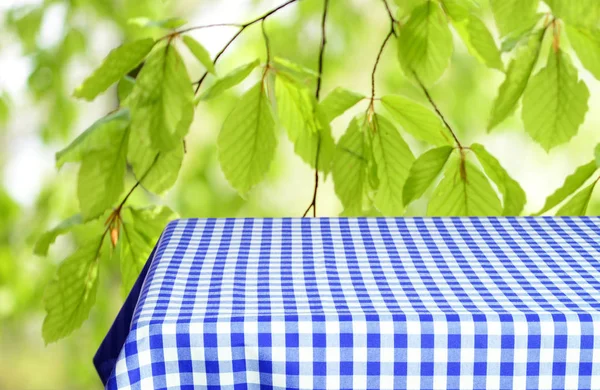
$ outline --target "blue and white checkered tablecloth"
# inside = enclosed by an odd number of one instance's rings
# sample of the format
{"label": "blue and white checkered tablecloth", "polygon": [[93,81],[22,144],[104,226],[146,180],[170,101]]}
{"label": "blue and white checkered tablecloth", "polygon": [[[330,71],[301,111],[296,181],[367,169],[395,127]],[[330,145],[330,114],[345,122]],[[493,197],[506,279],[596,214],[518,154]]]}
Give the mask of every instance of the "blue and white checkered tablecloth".
{"label": "blue and white checkered tablecloth", "polygon": [[171,222],[166,228],[152,256],[96,356],[95,363],[107,389],[235,388],[239,389],[600,389],[600,217],[560,218],[528,217],[524,218],[348,218],[289,219],[188,219]]}

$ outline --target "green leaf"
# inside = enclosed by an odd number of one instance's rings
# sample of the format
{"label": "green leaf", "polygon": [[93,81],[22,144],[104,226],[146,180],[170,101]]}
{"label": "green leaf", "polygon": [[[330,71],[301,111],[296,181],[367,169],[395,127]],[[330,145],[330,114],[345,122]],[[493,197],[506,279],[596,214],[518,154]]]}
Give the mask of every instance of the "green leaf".
{"label": "green leaf", "polygon": [[312,92],[305,87],[289,81],[282,77],[277,77],[275,83],[275,91],[277,104],[278,118],[284,128],[286,129],[291,141],[295,142],[299,136],[305,133],[317,133],[317,126],[315,116],[316,102]]}
{"label": "green leaf", "polygon": [[319,169],[328,175],[330,169],[335,146],[330,127],[323,114],[319,113],[314,96],[308,88],[278,74],[275,83],[275,91],[279,121],[287,131],[289,138],[294,144],[295,152],[314,169],[316,160],[317,144],[319,149]]}
{"label": "green leaf", "polygon": [[465,20],[454,22],[454,26],[461,37],[470,53],[482,63],[489,67],[504,71],[504,65],[501,59],[500,54],[493,37],[483,22],[478,17],[473,14],[469,14]]}
{"label": "green leaf", "polygon": [[469,162],[457,157],[447,165],[444,176],[432,195],[431,199],[428,206],[427,214],[431,216],[478,216],[501,215],[502,211],[502,207],[499,198],[487,179],[479,169]]}
{"label": "green leaf", "polygon": [[500,123],[514,111],[520,98],[528,84],[529,78],[537,61],[541,45],[545,30],[542,29],[530,36],[527,43],[518,48],[515,56],[509,65],[504,82],[500,86],[499,91],[493,106],[488,131],[492,129]]}
{"label": "green leaf", "polygon": [[120,137],[116,137],[112,139],[113,144],[106,148],[91,151],[87,153],[83,157],[78,177],[78,183],[77,192],[82,216],[85,221],[98,217],[106,210],[112,206],[118,199],[124,188],[124,181],[126,166],[127,146],[129,134],[125,130]]}
{"label": "green leaf", "polygon": [[502,36],[505,36],[526,26],[537,11],[539,0],[490,0],[492,9],[497,26]]}
{"label": "green leaf", "polygon": [[563,185],[554,192],[554,193],[547,197],[544,207],[534,215],[540,215],[555,207],[578,189],[597,171],[598,167],[595,161],[591,161],[577,168],[574,173],[566,177]]}
{"label": "green leaf", "polygon": [[120,80],[117,86],[117,92],[120,105],[124,103],[132,91],[135,84],[135,79],[132,77],[127,75]]}
{"label": "green leaf", "polygon": [[192,84],[182,59],[175,48],[170,44],[152,53],[139,73],[135,84],[128,101],[131,112],[131,123],[132,131],[149,140],[155,149],[166,152],[180,145],[192,122],[194,113]]}
{"label": "green leaf", "polygon": [[373,138],[373,154],[377,167],[377,174],[379,181],[378,190],[374,200],[374,205],[385,215],[401,215],[404,209],[402,198],[402,190],[412,164],[415,159],[412,152],[398,131],[391,122],[381,115],[375,114],[373,118],[374,133]]}
{"label": "green leaf", "polygon": [[579,0],[575,1],[571,0],[544,0],[550,7],[554,16],[563,20],[568,24],[575,26],[590,27],[598,27],[600,19],[600,2],[597,0]]}
{"label": "green leaf", "polygon": [[186,20],[179,18],[171,18],[160,20],[152,20],[146,17],[136,17],[134,18],[130,18],[127,22],[128,24],[138,26],[144,28],[153,28],[172,29],[176,29],[186,24],[187,22]]}
{"label": "green leaf", "polygon": [[324,114],[325,120],[329,123],[334,119],[343,114],[347,110],[355,105],[360,101],[366,97],[362,94],[356,93],[341,87],[337,87],[327,95],[319,104],[321,112]]}
{"label": "green leaf", "polygon": [[578,79],[577,71],[566,54],[560,49],[556,53],[551,47],[547,66],[539,71],[531,80],[528,85],[523,98],[522,116],[526,132],[547,151],[554,147],[566,142],[574,136],[583,122],[588,108],[589,91],[584,82]]}
{"label": "green leaf", "polygon": [[600,168],[600,144],[598,144],[595,148],[595,159],[597,167]]}
{"label": "green leaf", "polygon": [[92,240],[83,244],[70,256],[61,263],[54,278],[47,286],[44,295],[44,306],[47,313],[43,324],[42,333],[46,343],[50,343],[65,337],[80,326],[88,316],[95,301],[98,283],[98,264],[97,260],[98,252],[98,243]]}
{"label": "green leaf", "polygon": [[82,224],[83,221],[80,214],[77,214],[63,221],[52,229],[42,234],[38,239],[35,245],[34,250],[34,254],[41,256],[46,256],[48,252],[50,245],[53,244],[58,236],[68,233],[73,227]]}
{"label": "green leaf", "polygon": [[151,253],[167,223],[174,218],[175,214],[168,207],[154,207],[143,209],[125,209],[122,216],[123,222],[119,239],[120,249],[120,265],[122,277],[122,289],[124,294],[128,294],[144,266],[148,260]]}
{"label": "green leaf", "polygon": [[177,179],[182,165],[184,154],[183,143],[166,152],[162,152],[155,149],[142,138],[136,137],[133,131],[130,136],[127,158],[137,179],[141,181],[141,185],[148,190],[156,194],[161,194],[173,186]]}
{"label": "green leaf", "polygon": [[437,2],[429,1],[415,9],[405,26],[401,29],[398,39],[398,54],[400,63],[407,75],[412,75],[414,71],[423,83],[431,85],[439,79],[449,64],[453,49],[452,35],[448,27],[446,17]]}
{"label": "green leaf", "polygon": [[589,29],[574,27],[567,25],[566,30],[571,44],[582,64],[589,72],[593,74],[596,79],[600,80],[600,29]]}
{"label": "green leaf", "polygon": [[259,64],[259,60],[257,59],[253,61],[236,68],[226,75],[218,80],[201,95],[200,94],[199,100],[208,100],[217,96],[229,89],[242,82]]}
{"label": "green leaf", "polygon": [[476,143],[469,148],[476,154],[486,174],[496,185],[503,196],[504,209],[502,215],[507,216],[516,216],[520,215],[526,202],[526,195],[519,183],[509,176],[508,172],[501,166],[498,160],[485,149],[483,145]]}
{"label": "green leaf", "polygon": [[218,136],[217,143],[220,165],[226,177],[233,187],[242,195],[247,193],[250,189],[264,178],[274,157],[277,141],[273,116],[262,80],[244,94],[226,119]]}
{"label": "green leaf", "polygon": [[216,75],[214,64],[207,50],[197,41],[189,35],[183,36],[183,41],[188,48],[192,53],[205,68],[209,72]]}
{"label": "green leaf", "polygon": [[411,14],[415,8],[424,4],[427,0],[395,0],[395,2],[398,7],[397,17],[401,20],[411,15]]}
{"label": "green leaf", "polygon": [[408,206],[412,201],[420,198],[439,175],[454,149],[452,146],[447,145],[432,149],[424,153],[416,159],[410,169],[408,177],[403,188],[403,199],[404,205]]}
{"label": "green leaf", "polygon": [[79,162],[90,152],[107,148],[114,144],[114,138],[120,139],[128,126],[130,121],[128,109],[120,109],[120,110],[106,116],[97,121],[77,137],[72,143],[62,150],[56,153],[56,165],[58,169],[67,162]]}
{"label": "green leaf", "polygon": [[318,161],[319,170],[324,173],[326,178],[331,169],[331,166],[335,150],[335,142],[332,135],[331,128],[317,108],[316,116],[316,124],[317,128],[315,132],[305,132],[300,134],[294,143],[294,151],[299,156],[313,168],[315,167],[317,148],[319,152],[319,163]]}
{"label": "green leaf", "polygon": [[363,195],[367,185],[367,165],[365,136],[359,127],[359,121],[364,119],[353,118],[346,132],[340,139],[337,144],[333,162],[332,173],[335,191],[344,208],[344,215],[361,215]]}
{"label": "green leaf", "polygon": [[153,39],[147,38],[124,44],[112,50],[107,56],[102,63],[74,92],[75,97],[82,98],[91,101],[99,94],[103,92],[113,84],[121,79],[130,71],[136,67],[141,63],[151,50],[155,43]]}
{"label": "green leaf", "polygon": [[437,146],[446,145],[450,145],[454,143],[452,137],[447,130],[440,119],[434,112],[423,106],[407,98],[396,95],[389,95],[381,98],[382,104],[390,113],[395,120],[399,122],[403,129],[418,139]]}
{"label": "green leaf", "polygon": [[580,191],[576,194],[557,211],[556,216],[582,216],[586,215],[587,208],[591,199],[597,180],[590,185],[586,187]]}
{"label": "green leaf", "polygon": [[304,84],[309,81],[316,80],[319,76],[319,74],[313,70],[296,63],[290,61],[284,58],[278,57],[273,58],[273,66],[277,73],[282,73],[288,77],[300,83]]}

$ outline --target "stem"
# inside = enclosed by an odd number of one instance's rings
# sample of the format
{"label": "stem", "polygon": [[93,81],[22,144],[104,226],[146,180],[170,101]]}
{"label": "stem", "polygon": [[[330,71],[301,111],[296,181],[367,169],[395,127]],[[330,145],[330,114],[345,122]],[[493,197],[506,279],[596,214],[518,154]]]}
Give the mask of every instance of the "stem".
{"label": "stem", "polygon": [[[295,2],[300,0],[288,0],[288,1],[267,12],[261,16],[257,18],[243,24],[239,25],[239,29],[234,35],[217,54],[213,60],[213,64],[217,65],[216,64],[219,59],[224,53],[227,49],[241,34],[245,29],[256,23],[265,19],[276,12]],[[208,71],[206,71],[199,80],[195,82],[196,85],[195,94],[197,94],[203,82],[208,75]]]}
{"label": "stem", "polygon": [[[324,5],[321,23],[321,41],[319,50],[318,65],[318,75],[315,95],[317,104],[319,100],[322,82],[324,55],[325,46],[327,41],[326,36],[326,23],[329,1],[330,0],[324,0]],[[315,160],[314,187],[312,200],[302,216],[305,218],[311,208],[313,209],[313,217],[316,217],[317,209],[316,203],[318,191],[319,179],[319,161],[321,141],[321,134],[317,132],[317,144]]]}
{"label": "stem", "polygon": [[391,28],[393,36],[394,35],[396,35],[396,32],[394,30],[394,24],[398,24],[398,20],[394,17],[392,12],[387,1],[388,0],[382,0],[384,4],[386,10],[390,19],[392,26]]}
{"label": "stem", "polygon": [[369,107],[372,108],[375,98],[375,77],[377,68],[381,58],[382,54],[387,43],[393,34],[394,32],[393,27],[388,33],[383,41],[378,53],[371,75],[371,95]]}
{"label": "stem", "polygon": [[237,23],[215,23],[217,24],[212,24],[196,26],[191,27],[174,32],[178,35],[192,31],[201,29],[217,27],[238,27],[238,28],[242,27],[242,25]]}
{"label": "stem", "polygon": [[319,53],[318,66],[318,76],[316,89],[315,96],[318,102],[319,101],[322,80],[322,76],[324,55],[324,49],[327,41],[326,36],[326,21],[328,9],[328,4],[329,0],[324,0],[324,8],[321,23],[321,41]]}
{"label": "stem", "polygon": [[261,23],[261,28],[265,43],[267,60],[266,59],[267,67],[268,69],[270,62],[271,58],[270,45],[269,39],[266,31],[265,24],[265,19],[263,19]]}
{"label": "stem", "polygon": [[440,118],[443,122],[445,126],[449,131],[454,139],[459,149],[462,151],[464,148],[457,137],[455,132],[445,118],[432,98],[429,92],[417,75],[413,70],[413,74],[417,82],[421,88],[430,103]]}
{"label": "stem", "polygon": [[135,190],[147,176],[155,165],[160,155],[160,151],[159,153],[157,153],[152,163],[140,178],[129,191],[121,202],[117,207],[115,210],[118,215],[120,211],[129,198]]}

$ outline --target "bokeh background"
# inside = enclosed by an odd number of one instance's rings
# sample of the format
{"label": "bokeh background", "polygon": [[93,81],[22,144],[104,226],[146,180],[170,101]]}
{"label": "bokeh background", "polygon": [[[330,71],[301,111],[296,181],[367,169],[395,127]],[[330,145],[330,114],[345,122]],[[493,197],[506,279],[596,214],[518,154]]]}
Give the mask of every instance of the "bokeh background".
{"label": "bokeh background", "polygon": [[[116,107],[118,97],[114,88],[92,103],[77,101],[70,96],[73,89],[102,59],[110,49],[124,41],[146,35],[160,36],[162,32],[129,24],[128,19],[135,17],[158,19],[182,16],[192,25],[222,22],[244,23],[281,3],[276,1],[202,0],[1,0],[0,5],[0,389],[101,389],[91,359],[124,299],[117,265],[107,260],[102,264],[97,303],[85,325],[66,339],[45,347],[40,331],[44,313],[42,305],[43,290],[58,264],[74,247],[73,237],[60,237],[46,258],[34,256],[32,248],[39,234],[77,211],[74,165],[55,170],[54,155],[87,126]],[[490,134],[485,131],[492,102],[503,75],[478,63],[457,38],[451,66],[430,93],[458,132],[463,144],[480,141],[493,153],[528,193],[527,214],[540,208],[544,200],[577,166],[590,160],[600,137],[600,83],[579,66],[580,74],[592,92],[586,121],[575,138],[547,154],[525,134],[518,112]],[[221,124],[238,94],[253,81],[248,81],[224,96],[199,106],[187,143],[187,152],[177,186],[163,199],[155,199],[137,190],[133,203],[166,203],[183,217],[262,216],[300,216],[312,197],[313,171],[293,154],[292,145],[282,136],[277,157],[267,180],[243,200],[228,185],[216,162],[215,140]],[[390,25],[380,0],[331,1],[322,95],[339,85],[368,95],[370,91],[370,74],[377,51]],[[303,0],[270,17],[267,22],[273,53],[316,69],[322,0]],[[387,46],[377,76],[377,95],[396,92],[426,103],[420,91],[403,76],[396,59],[395,45]],[[264,61],[264,48],[258,24],[245,31],[216,69],[222,74],[237,65],[260,56]],[[194,35],[215,55],[236,30],[228,27],[196,31]],[[330,177],[319,188],[318,215],[335,216],[341,211]],[[365,103],[334,121],[334,138],[339,138],[352,115],[367,108]],[[425,213],[426,199],[412,204],[406,214],[419,216]],[[488,24],[497,38],[487,0],[479,0]],[[188,70],[194,80],[203,72],[190,60]],[[599,195],[595,197],[588,212],[597,215],[600,209]],[[423,151],[423,145],[410,143],[416,155]]]}

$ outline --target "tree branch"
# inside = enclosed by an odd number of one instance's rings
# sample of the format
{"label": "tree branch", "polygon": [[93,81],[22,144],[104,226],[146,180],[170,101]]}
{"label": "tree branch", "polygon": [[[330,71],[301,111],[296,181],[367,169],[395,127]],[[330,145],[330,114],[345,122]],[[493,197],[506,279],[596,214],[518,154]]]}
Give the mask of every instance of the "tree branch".
{"label": "tree branch", "polygon": [[392,25],[391,28],[392,34],[396,36],[396,33],[394,29],[394,25],[398,23],[398,20],[394,17],[392,12],[387,1],[388,0],[382,0],[384,4],[386,10],[390,19]]}
{"label": "tree branch", "polygon": [[457,137],[456,134],[441,112],[431,96],[429,92],[425,86],[414,71],[413,72],[415,79],[421,88],[430,103],[440,118],[443,122],[445,126],[449,131],[454,139],[459,149],[463,149],[464,148]]}
{"label": "tree branch", "polygon": [[377,68],[381,58],[383,52],[389,40],[394,33],[393,26],[392,27],[386,36],[380,48],[374,64],[374,66],[371,75],[371,95],[369,107],[372,108],[375,97],[375,77]]}
{"label": "tree branch", "polygon": [[[315,93],[316,103],[318,104],[321,90],[325,47],[327,41],[326,36],[326,23],[329,1],[330,0],[324,0],[324,5],[321,23],[321,41],[319,50],[318,65],[318,75]],[[306,217],[311,208],[313,209],[313,217],[316,217],[317,209],[316,204],[319,181],[319,162],[321,142],[321,135],[319,131],[317,134],[317,145],[315,159],[314,188],[312,200],[302,216]]]}
{"label": "tree branch", "polygon": [[269,65],[271,60],[270,43],[266,30],[265,25],[265,19],[263,19],[261,23],[261,28],[265,43],[266,51],[266,55],[267,59],[266,64],[267,62],[267,68]]}
{"label": "tree branch", "polygon": [[[259,17],[243,24],[239,25],[239,29],[236,33],[225,45],[217,54],[213,60],[213,64],[216,64],[219,59],[224,53],[227,49],[241,34],[245,29],[260,21],[262,21],[270,16],[276,12],[295,2],[300,0],[288,0],[288,1],[278,6]],[[195,82],[196,85],[195,94],[197,94],[203,82],[208,74],[207,70],[201,77],[200,79]]]}

